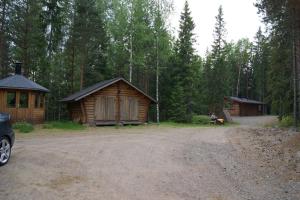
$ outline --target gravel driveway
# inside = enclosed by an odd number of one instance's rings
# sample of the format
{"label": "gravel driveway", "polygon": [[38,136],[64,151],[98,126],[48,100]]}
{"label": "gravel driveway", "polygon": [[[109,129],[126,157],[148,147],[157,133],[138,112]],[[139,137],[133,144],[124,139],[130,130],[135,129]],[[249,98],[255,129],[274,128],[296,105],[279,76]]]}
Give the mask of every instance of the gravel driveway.
{"label": "gravel driveway", "polygon": [[230,200],[255,199],[259,200],[292,199],[298,197],[296,192],[292,190],[288,192],[278,185],[276,178],[269,177],[268,169],[261,167],[260,158],[254,154],[244,155],[251,146],[247,143],[243,144],[237,138],[243,135],[243,130],[238,127],[222,128],[173,128],[152,126],[137,128],[94,128],[82,133],[73,134],[69,133],[56,136],[39,136],[17,139],[10,162],[7,166],[0,168],[0,199],[7,200],[52,200],[56,199],[109,200],[175,200],[179,199]]}

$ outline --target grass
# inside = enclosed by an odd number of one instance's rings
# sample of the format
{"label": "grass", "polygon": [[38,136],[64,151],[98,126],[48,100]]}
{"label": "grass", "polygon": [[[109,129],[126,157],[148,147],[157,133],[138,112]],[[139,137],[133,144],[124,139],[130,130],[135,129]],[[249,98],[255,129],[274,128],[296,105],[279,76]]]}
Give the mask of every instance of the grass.
{"label": "grass", "polygon": [[19,123],[15,123],[13,126],[13,129],[17,130],[22,133],[29,133],[33,131],[34,130],[34,126],[32,124],[25,122],[17,122]]}
{"label": "grass", "polygon": [[202,124],[186,123],[180,123],[169,121],[165,121],[167,122],[161,122],[159,125],[163,127],[168,127],[181,128],[198,127],[229,127],[239,125],[238,123],[234,122],[229,123],[225,123],[224,125],[206,124]]}
{"label": "grass", "polygon": [[43,125],[43,129],[53,129],[70,130],[84,130],[85,128],[86,127],[78,123],[70,121],[50,121],[52,122],[48,122],[44,124]]}
{"label": "grass", "polygon": [[280,122],[279,121],[279,126],[282,128],[288,128],[293,126],[294,124],[294,120],[292,116],[285,116],[283,117],[282,118]]}

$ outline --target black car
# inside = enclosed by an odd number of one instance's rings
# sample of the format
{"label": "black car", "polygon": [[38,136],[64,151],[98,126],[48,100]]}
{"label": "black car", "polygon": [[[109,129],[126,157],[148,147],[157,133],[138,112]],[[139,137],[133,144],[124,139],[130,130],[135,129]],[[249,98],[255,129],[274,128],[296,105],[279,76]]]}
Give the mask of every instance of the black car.
{"label": "black car", "polygon": [[11,126],[10,119],[10,115],[5,113],[0,113],[0,166],[2,166],[6,164],[9,161],[11,153],[11,149],[14,143],[15,137],[14,133]]}

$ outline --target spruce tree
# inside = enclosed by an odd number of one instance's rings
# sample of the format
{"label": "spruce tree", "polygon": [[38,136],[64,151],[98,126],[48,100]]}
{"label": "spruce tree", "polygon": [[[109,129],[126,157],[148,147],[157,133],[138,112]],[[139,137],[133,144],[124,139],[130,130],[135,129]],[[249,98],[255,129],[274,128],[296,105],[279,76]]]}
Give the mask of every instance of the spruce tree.
{"label": "spruce tree", "polygon": [[225,40],[225,36],[226,32],[222,6],[220,6],[218,10],[218,14],[216,17],[216,22],[214,30],[214,41],[212,47],[211,62],[208,66],[209,79],[207,79],[207,87],[210,92],[208,98],[209,102],[207,102],[209,106],[210,111],[219,114],[222,112],[223,106],[224,97],[226,93],[228,86],[227,87],[226,70],[224,47],[226,43]]}
{"label": "spruce tree", "polygon": [[[198,67],[194,65],[195,58],[193,44],[195,42],[194,35],[193,30],[194,32],[195,25],[191,16],[191,12],[187,1],[185,1],[184,9],[181,15],[180,20],[180,27],[178,40],[176,41],[175,48],[175,58],[176,62],[173,67],[172,72],[173,76],[172,77],[173,82],[177,82],[175,83],[180,85],[171,89],[175,90],[182,87],[184,95],[181,95],[178,91],[178,95],[177,99],[184,98],[178,102],[183,102],[181,108],[185,110],[185,120],[190,121],[193,113],[193,109],[195,97],[195,77],[197,69],[195,68]],[[176,91],[172,93],[176,96]]]}

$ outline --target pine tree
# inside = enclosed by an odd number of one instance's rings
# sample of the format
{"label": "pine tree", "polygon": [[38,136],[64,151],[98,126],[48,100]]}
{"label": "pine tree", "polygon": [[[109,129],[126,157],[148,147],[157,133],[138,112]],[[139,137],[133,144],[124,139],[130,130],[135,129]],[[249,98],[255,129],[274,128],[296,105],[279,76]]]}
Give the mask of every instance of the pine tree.
{"label": "pine tree", "polygon": [[[74,77],[78,77],[80,81],[79,84],[79,88],[83,89],[82,88],[104,79],[105,77],[110,75],[110,71],[106,69],[107,41],[107,37],[102,13],[97,7],[95,0],[90,0],[86,1],[80,0],[75,0],[73,20],[71,28],[71,35],[68,42],[69,47],[68,51],[71,56],[70,63],[70,67],[74,72]],[[79,66],[79,69],[73,67],[75,66]]]}
{"label": "pine tree", "polygon": [[9,49],[9,25],[10,27],[9,15],[11,11],[11,0],[4,0],[0,2],[0,77],[4,77],[7,76],[9,69],[10,60]]}
{"label": "pine tree", "polygon": [[211,60],[207,67],[206,71],[209,75],[209,79],[206,79],[208,90],[210,91],[208,95],[208,103],[210,111],[218,114],[222,112],[223,106],[224,97],[228,89],[228,85],[226,77],[226,69],[224,48],[226,43],[225,40],[225,34],[226,32],[222,6],[220,6],[218,10],[218,14],[216,17],[216,22],[214,30],[214,41],[212,47],[212,51],[210,59]]}
{"label": "pine tree", "polygon": [[187,119],[186,108],[187,107],[184,101],[184,97],[185,93],[183,88],[179,82],[174,84],[173,87],[174,88],[171,92],[168,102],[170,106],[169,105],[168,112],[168,119],[177,122],[186,122],[190,120],[191,119]]}
{"label": "pine tree", "polygon": [[47,42],[46,44],[44,21],[42,15],[42,2],[37,0],[21,0],[19,1],[13,1],[12,8],[11,19],[11,31],[13,46],[12,44],[13,59],[17,61],[21,61],[23,63],[24,75],[26,76],[30,76],[35,80],[36,74],[40,66],[44,66],[47,65],[46,58],[46,50]]}
{"label": "pine tree", "polygon": [[[182,98],[184,99],[179,101],[185,103],[181,106],[185,106],[185,114],[184,118],[189,121],[193,113],[193,109],[195,97],[195,77],[197,74],[197,67],[200,67],[194,65],[195,58],[193,44],[195,42],[194,35],[193,30],[194,32],[195,25],[191,16],[191,11],[190,13],[189,5],[187,1],[185,1],[184,9],[181,15],[180,20],[180,24],[179,37],[175,45],[175,52],[176,62],[172,68],[172,81],[180,85],[176,88],[182,88],[184,92],[184,95],[180,95],[178,92],[178,98]],[[175,86],[172,90],[176,90]],[[174,96],[177,91],[174,92]]]}
{"label": "pine tree", "polygon": [[255,40],[254,48],[253,49],[254,53],[252,61],[253,68],[254,72],[255,82],[255,94],[258,98],[261,101],[265,102],[267,94],[267,74],[269,63],[269,51],[267,39],[263,34],[261,29],[260,27],[256,35]]}

